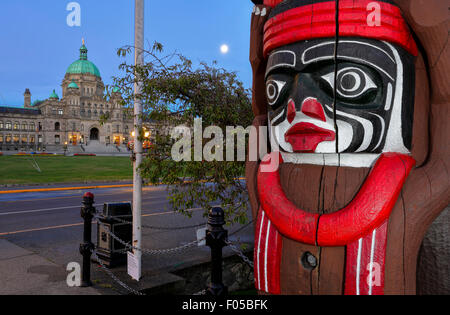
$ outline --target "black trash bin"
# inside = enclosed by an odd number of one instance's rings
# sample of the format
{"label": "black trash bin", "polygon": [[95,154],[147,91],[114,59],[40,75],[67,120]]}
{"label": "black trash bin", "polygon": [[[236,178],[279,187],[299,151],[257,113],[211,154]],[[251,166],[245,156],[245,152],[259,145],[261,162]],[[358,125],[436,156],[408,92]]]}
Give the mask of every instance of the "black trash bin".
{"label": "black trash bin", "polygon": [[121,221],[125,221],[132,222],[132,210],[131,203],[105,203],[103,210],[103,218],[99,219],[99,223],[97,225],[97,255],[102,262],[106,266],[110,268],[121,266],[127,264],[127,255],[125,251],[125,246],[113,238],[108,232],[108,230],[125,242],[131,244],[132,238],[132,225]]}

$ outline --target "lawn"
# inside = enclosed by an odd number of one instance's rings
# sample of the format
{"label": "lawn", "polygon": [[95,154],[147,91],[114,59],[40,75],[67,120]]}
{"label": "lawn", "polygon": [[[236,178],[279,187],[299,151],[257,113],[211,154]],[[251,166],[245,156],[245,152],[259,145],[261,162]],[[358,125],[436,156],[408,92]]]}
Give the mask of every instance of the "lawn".
{"label": "lawn", "polygon": [[[105,181],[109,181],[128,179],[132,179],[133,175],[131,159],[128,157],[73,157],[53,156],[43,157],[37,156],[33,157],[27,156],[0,156],[0,185],[9,184],[25,184],[48,183],[80,182]],[[42,171],[40,173],[34,165],[34,160]]]}

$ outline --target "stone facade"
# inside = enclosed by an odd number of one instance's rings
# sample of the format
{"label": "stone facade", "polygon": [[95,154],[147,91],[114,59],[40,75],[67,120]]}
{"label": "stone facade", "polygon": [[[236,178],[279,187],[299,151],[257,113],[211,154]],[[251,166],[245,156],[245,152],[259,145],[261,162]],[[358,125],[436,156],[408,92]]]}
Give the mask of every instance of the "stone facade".
{"label": "stone facade", "polygon": [[[62,82],[62,98],[58,97],[54,91],[47,100],[31,102],[31,93],[27,88],[24,94],[24,108],[0,107],[0,151],[56,151],[63,150],[65,145],[70,149],[77,147],[83,149],[90,142],[94,141],[106,146],[115,146],[123,148],[131,138],[131,133],[134,129],[133,122],[133,117],[125,112],[120,103],[121,97],[119,90],[115,89],[109,98],[105,99],[105,86],[95,65],[87,60],[87,50],[83,42],[80,52],[80,59],[74,62],[68,69]],[[101,117],[108,117],[104,124],[100,123]]]}

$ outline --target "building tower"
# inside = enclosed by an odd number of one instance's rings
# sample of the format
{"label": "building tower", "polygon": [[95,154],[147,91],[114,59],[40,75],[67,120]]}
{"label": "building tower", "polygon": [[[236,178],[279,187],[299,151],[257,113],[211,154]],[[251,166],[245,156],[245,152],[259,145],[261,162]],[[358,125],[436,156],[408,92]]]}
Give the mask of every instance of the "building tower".
{"label": "building tower", "polygon": [[24,97],[24,108],[29,108],[33,107],[31,105],[31,94],[29,89],[28,88],[25,90]]}

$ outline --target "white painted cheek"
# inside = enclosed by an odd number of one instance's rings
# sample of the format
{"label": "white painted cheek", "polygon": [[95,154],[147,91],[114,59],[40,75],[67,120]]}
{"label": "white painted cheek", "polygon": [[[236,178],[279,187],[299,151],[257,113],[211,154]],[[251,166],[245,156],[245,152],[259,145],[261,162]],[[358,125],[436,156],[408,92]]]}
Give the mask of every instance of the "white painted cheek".
{"label": "white painted cheek", "polygon": [[293,152],[293,150],[291,144],[286,142],[285,139],[285,135],[288,130],[291,126],[286,120],[274,127],[273,128],[271,124],[269,121],[270,130],[271,148],[273,152],[280,151],[280,148],[285,151],[288,152]]}
{"label": "white painted cheek", "polygon": [[336,149],[336,141],[325,141],[320,143],[319,143],[315,151],[315,153],[335,153]]}
{"label": "white painted cheek", "polygon": [[338,146],[338,150],[339,152],[343,152],[348,149],[351,144],[354,135],[352,126],[348,123],[344,121],[340,120],[337,120],[338,132],[338,136],[337,134],[339,141]]}
{"label": "white painted cheek", "polygon": [[395,81],[395,88],[393,104],[390,122],[389,126],[387,126],[387,133],[386,137],[385,146],[382,152],[396,152],[408,154],[409,150],[405,146],[403,141],[402,132],[402,119],[401,114],[403,102],[403,77],[404,73],[403,66],[400,56],[396,48],[389,43],[385,42],[384,43],[389,46],[393,53],[395,58],[395,62],[397,65],[397,77]]}

